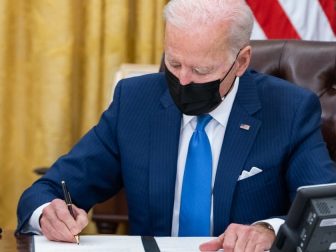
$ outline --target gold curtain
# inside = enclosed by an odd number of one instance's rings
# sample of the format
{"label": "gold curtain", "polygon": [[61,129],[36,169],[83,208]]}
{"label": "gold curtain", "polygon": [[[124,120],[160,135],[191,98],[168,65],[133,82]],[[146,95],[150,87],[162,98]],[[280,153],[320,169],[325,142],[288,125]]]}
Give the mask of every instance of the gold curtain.
{"label": "gold curtain", "polygon": [[16,225],[16,207],[20,195],[37,177],[33,172],[35,167],[49,166],[61,155],[67,152],[76,141],[91,127],[95,124],[111,98],[114,73],[121,63],[159,63],[163,48],[163,26],[162,11],[167,0],[0,0],[0,227],[13,230]]}

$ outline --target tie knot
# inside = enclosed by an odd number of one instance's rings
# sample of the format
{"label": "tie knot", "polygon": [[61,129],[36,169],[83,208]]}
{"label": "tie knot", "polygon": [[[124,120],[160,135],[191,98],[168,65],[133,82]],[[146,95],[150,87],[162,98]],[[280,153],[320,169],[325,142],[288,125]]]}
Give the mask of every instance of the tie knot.
{"label": "tie knot", "polygon": [[212,119],[211,115],[207,114],[203,114],[205,115],[201,115],[197,117],[197,125],[196,130],[203,131],[206,126],[210,121]]}

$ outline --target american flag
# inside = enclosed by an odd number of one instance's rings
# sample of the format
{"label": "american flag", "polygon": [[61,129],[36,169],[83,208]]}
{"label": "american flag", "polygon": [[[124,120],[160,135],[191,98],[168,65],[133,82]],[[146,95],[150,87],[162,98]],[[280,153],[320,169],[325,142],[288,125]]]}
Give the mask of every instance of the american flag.
{"label": "american flag", "polygon": [[240,124],[240,128],[248,131],[250,129],[250,125],[246,124]]}
{"label": "american flag", "polygon": [[331,41],[336,41],[336,0],[245,0],[253,12],[255,21],[252,33],[252,39],[297,39],[308,40]]}

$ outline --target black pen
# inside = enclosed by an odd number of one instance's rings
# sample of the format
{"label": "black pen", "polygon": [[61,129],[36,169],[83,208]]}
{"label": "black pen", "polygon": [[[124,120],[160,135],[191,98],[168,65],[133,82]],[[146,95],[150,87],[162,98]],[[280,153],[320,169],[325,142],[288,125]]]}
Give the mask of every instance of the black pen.
{"label": "black pen", "polygon": [[[61,181],[63,191],[64,195],[65,202],[67,206],[70,213],[75,220],[75,216],[72,208],[72,204],[71,197],[66,185],[65,181]],[[75,235],[74,237],[75,237],[77,244],[79,244],[79,235]]]}

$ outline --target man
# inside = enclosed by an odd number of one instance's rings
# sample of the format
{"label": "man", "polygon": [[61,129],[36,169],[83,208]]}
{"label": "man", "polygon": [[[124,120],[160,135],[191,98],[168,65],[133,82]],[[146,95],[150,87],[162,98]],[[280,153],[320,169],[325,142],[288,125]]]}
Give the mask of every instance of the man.
{"label": "man", "polygon": [[[247,70],[251,56],[249,41],[253,21],[251,13],[244,1],[230,0],[171,0],[166,7],[165,59],[166,69],[165,74],[156,74],[122,80],[116,87],[113,102],[102,116],[98,124],[81,139],[68,154],[60,158],[45,175],[24,192],[18,207],[18,232],[42,232],[48,239],[74,242],[74,236],[84,228],[88,221],[86,212],[95,204],[111,197],[124,187],[126,192],[129,210],[130,233],[136,235],[175,236],[220,236],[214,240],[201,246],[201,250],[216,250],[223,247],[227,251],[263,251],[269,249],[295,195],[296,189],[303,185],[336,182],[336,174],[333,163],[330,159],[320,133],[320,107],[318,99],[314,94],[282,80]],[[76,219],[72,218],[63,200],[60,180],[66,180],[74,203]]]}

